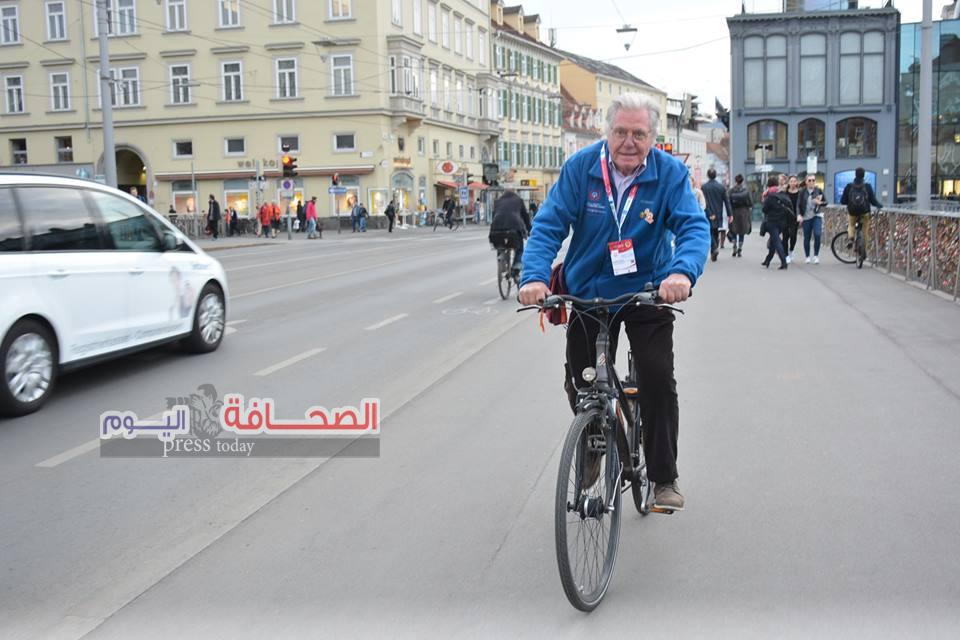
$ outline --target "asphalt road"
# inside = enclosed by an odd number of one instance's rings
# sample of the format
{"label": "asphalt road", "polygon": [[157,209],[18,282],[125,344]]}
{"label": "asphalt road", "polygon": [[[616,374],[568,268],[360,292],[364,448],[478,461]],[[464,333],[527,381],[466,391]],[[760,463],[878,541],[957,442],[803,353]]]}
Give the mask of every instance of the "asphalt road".
{"label": "asphalt road", "polygon": [[[229,334],[218,352],[200,357],[161,348],[66,376],[44,411],[0,424],[0,635],[6,638],[492,637],[569,637],[621,632],[654,637],[954,637],[960,625],[960,489],[960,306],[873,271],[840,265],[827,255],[821,265],[794,265],[786,272],[762,270],[756,237],[741,259],[711,263],[675,332],[681,412],[680,482],[689,506],[681,515],[624,516],[619,559],[608,597],[592,615],[582,615],[568,606],[559,583],[553,545],[553,496],[560,446],[570,419],[561,384],[563,335],[556,327],[541,335],[535,316],[517,314],[496,292],[494,257],[479,230],[350,234],[217,251],[230,277]],[[187,396],[205,383],[225,392],[273,398],[282,415],[300,415],[309,405],[340,406],[380,397],[384,414],[379,458],[198,459],[101,458],[95,441],[101,411],[127,408],[145,417],[163,410],[166,396]]]}

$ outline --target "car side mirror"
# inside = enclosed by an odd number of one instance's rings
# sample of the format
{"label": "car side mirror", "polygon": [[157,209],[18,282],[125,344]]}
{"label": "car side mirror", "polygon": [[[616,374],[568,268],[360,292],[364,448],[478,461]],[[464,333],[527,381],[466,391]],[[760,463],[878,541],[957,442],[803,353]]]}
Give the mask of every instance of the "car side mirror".
{"label": "car side mirror", "polygon": [[162,245],[163,251],[176,251],[180,243],[180,242],[176,235],[172,232],[166,231],[163,235]]}

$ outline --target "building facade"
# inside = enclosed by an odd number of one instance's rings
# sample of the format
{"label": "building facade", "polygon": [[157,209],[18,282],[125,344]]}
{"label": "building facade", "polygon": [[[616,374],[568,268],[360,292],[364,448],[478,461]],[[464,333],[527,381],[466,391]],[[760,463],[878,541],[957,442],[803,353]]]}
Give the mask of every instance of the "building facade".
{"label": "building facade", "polygon": [[897,41],[900,13],[893,8],[823,11],[798,11],[776,14],[741,14],[727,19],[731,40],[732,107],[731,112],[731,173],[743,173],[751,189],[758,190],[766,175],[782,173],[805,175],[809,167],[831,201],[836,201],[856,167],[864,167],[880,201],[890,204],[895,192],[897,77]]}
{"label": "building facade", "polygon": [[597,109],[593,108],[590,104],[577,102],[561,83],[561,90],[563,109],[563,145],[565,157],[569,157],[581,149],[600,140],[603,136],[605,124],[601,118]]}
{"label": "building facade", "polygon": [[[371,213],[381,213],[391,196],[403,207],[433,206],[468,174],[480,175],[483,161],[494,157],[500,129],[493,97],[501,82],[490,70],[491,37],[488,0],[273,0],[255,3],[232,0],[109,0],[109,56],[119,187],[137,187],[159,211],[191,212],[211,194],[244,216],[255,210],[259,200],[284,201],[278,185],[280,151],[288,147],[300,166],[293,199],[317,195],[320,215],[344,214],[352,197],[366,204]],[[89,0],[3,0],[0,4],[0,75],[5,97],[0,122],[0,165],[9,170],[53,172],[92,178],[104,172],[94,3]],[[333,174],[339,174],[345,194],[327,195]]]}
{"label": "building facade", "polygon": [[505,6],[502,1],[494,0],[490,5],[493,46],[493,71],[504,83],[498,91],[496,113],[502,125],[496,158],[501,166],[500,186],[517,190],[524,198],[542,201],[557,178],[564,159],[561,128],[562,122],[559,69],[561,58],[555,51],[540,41],[540,20],[538,15],[525,15],[521,5]]}

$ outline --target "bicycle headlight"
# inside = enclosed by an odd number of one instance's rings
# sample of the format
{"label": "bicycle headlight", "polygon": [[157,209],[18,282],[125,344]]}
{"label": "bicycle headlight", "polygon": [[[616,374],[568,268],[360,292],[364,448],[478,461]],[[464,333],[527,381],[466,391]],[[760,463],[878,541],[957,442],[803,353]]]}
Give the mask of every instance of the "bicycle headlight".
{"label": "bicycle headlight", "polygon": [[582,378],[585,382],[590,383],[596,380],[597,374],[596,369],[592,367],[588,367],[583,369],[582,374]]}

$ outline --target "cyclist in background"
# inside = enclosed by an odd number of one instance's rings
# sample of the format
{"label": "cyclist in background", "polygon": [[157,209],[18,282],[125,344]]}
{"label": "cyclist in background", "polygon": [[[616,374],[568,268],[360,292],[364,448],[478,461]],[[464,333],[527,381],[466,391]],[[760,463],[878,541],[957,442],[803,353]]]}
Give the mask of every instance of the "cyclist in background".
{"label": "cyclist in background", "polygon": [[514,275],[519,276],[521,269],[524,244],[524,240],[529,234],[531,227],[531,221],[526,207],[522,199],[515,191],[508,190],[495,202],[493,217],[488,238],[490,242],[499,252],[502,248],[511,247],[515,250],[514,259],[512,267]]}
{"label": "cyclist in background", "polygon": [[864,181],[865,171],[862,167],[856,167],[854,182],[845,186],[839,204],[847,206],[848,214],[848,239],[847,248],[852,249],[855,236],[855,225],[857,218],[861,218],[864,246],[869,247],[869,236],[871,205],[879,210],[882,206],[876,197],[870,184]]}
{"label": "cyclist in background", "polygon": [[[539,303],[548,295],[552,263],[572,227],[573,233],[562,269],[568,294],[582,298],[613,298],[627,293],[643,291],[647,282],[658,286],[661,300],[669,305],[686,299],[703,270],[711,245],[709,221],[692,193],[685,164],[670,154],[653,148],[661,115],[658,104],[638,93],[625,93],[613,99],[606,113],[606,138],[574,154],[563,166],[559,178],[538,210],[525,254],[519,301],[527,305]],[[682,511],[685,502],[677,487],[678,399],[674,368],[673,335],[674,316],[671,311],[644,305],[620,308],[610,321],[611,350],[615,353],[621,322],[625,325],[639,380],[643,443],[650,481],[655,482],[655,506]],[[565,385],[572,409],[577,403],[577,389],[588,388],[582,377],[583,368],[595,366],[597,326],[574,310],[568,322],[566,351],[567,357]]]}

